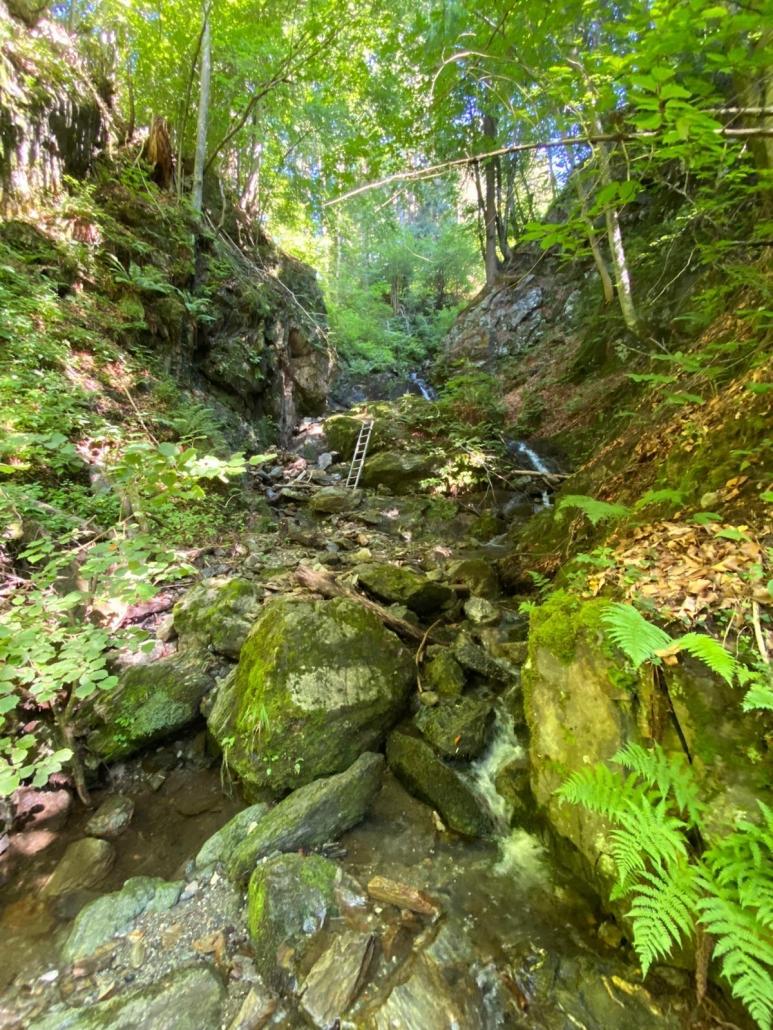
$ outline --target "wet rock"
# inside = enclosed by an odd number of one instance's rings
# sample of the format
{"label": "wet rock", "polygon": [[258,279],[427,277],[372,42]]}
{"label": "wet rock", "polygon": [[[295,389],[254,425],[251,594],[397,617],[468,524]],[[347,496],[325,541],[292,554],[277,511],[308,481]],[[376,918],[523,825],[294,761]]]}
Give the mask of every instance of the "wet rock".
{"label": "wet rock", "polygon": [[338,453],[344,461],[350,460],[353,455],[357,439],[363,424],[363,420],[347,415],[332,415],[325,421],[324,426],[325,437],[331,450]]}
{"label": "wet rock", "polygon": [[360,506],[362,499],[361,493],[342,486],[326,486],[317,491],[311,498],[308,505],[309,509],[316,514],[331,514],[349,512]]}
{"label": "wet rock", "polygon": [[463,693],[465,685],[465,675],[460,665],[453,656],[450,649],[438,646],[434,646],[429,649],[429,658],[423,665],[421,674],[424,687],[428,690],[433,691],[442,697],[458,697]]}
{"label": "wet rock", "polygon": [[322,452],[317,459],[317,464],[318,468],[324,471],[330,467],[334,462],[334,455],[330,452]]}
{"label": "wet rock", "polygon": [[462,584],[468,587],[473,594],[490,600],[499,596],[501,592],[499,580],[495,570],[489,562],[483,559],[470,558],[451,562],[448,566],[446,571],[449,582]]}
{"label": "wet rock", "polygon": [[236,578],[224,578],[214,577],[194,587],[175,606],[173,614],[175,629],[185,647],[193,647],[201,650],[208,647],[220,654],[236,658],[257,616],[263,597],[263,591],[251,580]]}
{"label": "wet rock", "polygon": [[200,701],[214,683],[201,655],[184,653],[154,662],[130,667],[122,674],[118,688],[95,706],[95,717],[102,725],[88,736],[88,749],[99,759],[110,762],[131,754],[184,728],[198,717]]}
{"label": "wet rock", "polygon": [[264,803],[258,803],[249,807],[238,813],[204,843],[195,858],[195,867],[201,869],[219,862],[227,862],[230,856],[238,845],[247,837],[269,810],[269,806]]}
{"label": "wet rock", "polygon": [[45,896],[54,897],[99,884],[109,872],[115,860],[115,850],[108,841],[92,837],[87,837],[70,844],[55,869],[44,890]]}
{"label": "wet rock", "polygon": [[385,759],[380,755],[367,753],[362,755],[343,773],[319,780],[300,788],[279,803],[264,816],[235,849],[227,863],[229,875],[236,880],[244,879],[249,875],[258,859],[275,851],[290,851],[318,846],[336,838],[363,819],[381,785]]}
{"label": "wet rock", "polygon": [[410,736],[398,729],[390,735],[387,745],[387,762],[405,787],[417,797],[437,810],[447,826],[459,833],[470,837],[483,836],[491,830],[490,820],[471,791],[455,772],[447,766],[424,740]]}
{"label": "wet rock", "polygon": [[456,599],[455,592],[449,587],[412,570],[388,563],[374,563],[358,567],[357,572],[358,582],[370,593],[381,600],[403,604],[416,613],[424,616],[432,614],[453,603]]}
{"label": "wet rock", "polygon": [[504,764],[496,773],[494,783],[496,792],[505,800],[510,818],[511,825],[531,828],[536,822],[536,807],[529,782],[529,761],[527,756],[523,755]]}
{"label": "wet rock", "polygon": [[301,1004],[314,1025],[324,1030],[342,1017],[356,999],[367,979],[368,972],[375,953],[376,939],[373,934],[345,930],[337,935],[332,945],[312,967],[303,986],[301,994]]}
{"label": "wet rock", "polygon": [[285,986],[314,936],[322,929],[329,911],[334,905],[334,887],[340,870],[336,864],[318,855],[284,854],[265,860],[256,866],[250,878],[248,889],[247,916],[248,929],[255,951],[255,961],[258,971],[272,987]]}
{"label": "wet rock", "polygon": [[258,791],[283,792],[347,768],[359,755],[380,745],[386,732],[401,714],[416,673],[411,654],[377,617],[357,603],[342,598],[330,601],[306,602],[275,601],[266,605],[243,649],[235,677],[221,686],[209,717],[209,727],[227,757],[228,763],[254,797]]}
{"label": "wet rock", "polygon": [[128,797],[118,794],[114,794],[105,799],[85,826],[85,832],[91,836],[113,840],[118,837],[130,824],[134,811],[134,802]]}
{"label": "wet rock", "polygon": [[418,698],[420,705],[427,707],[432,707],[439,704],[440,700],[440,696],[435,691],[424,690],[419,693]]}
{"label": "wet rock", "polygon": [[411,493],[421,481],[432,474],[432,464],[428,458],[421,455],[389,451],[385,451],[365,460],[361,482],[366,487],[386,487],[391,493],[399,495]]}
{"label": "wet rock", "polygon": [[68,962],[74,962],[93,953],[102,945],[117,935],[125,933],[130,929],[135,919],[146,912],[164,912],[173,907],[179,899],[183,886],[182,882],[169,882],[159,878],[141,876],[128,879],[120,890],[96,899],[84,907],[77,916],[62,949],[63,958]]}
{"label": "wet rock", "polygon": [[464,603],[464,613],[468,620],[477,626],[487,626],[492,625],[498,622],[500,618],[500,612],[491,602],[482,597],[472,596]]}
{"label": "wet rock", "polygon": [[461,697],[457,699],[444,701],[434,707],[420,709],[413,721],[424,737],[440,755],[451,758],[471,759],[478,756],[485,748],[487,732],[493,713],[491,704],[472,697]]}
{"label": "wet rock", "polygon": [[508,682],[513,678],[514,672],[504,663],[489,656],[484,649],[474,643],[467,634],[462,633],[457,638],[454,645],[454,655],[461,666],[488,679],[503,682]]}
{"label": "wet rock", "polygon": [[103,1002],[76,1008],[65,1008],[33,1021],[28,1030],[201,1030],[220,1026],[220,1019],[224,996],[222,981],[210,966],[200,964],[176,970],[156,983]]}
{"label": "wet rock", "polygon": [[261,1030],[270,1020],[277,1008],[277,998],[263,989],[252,987],[245,998],[239,1011],[229,1026],[227,1030]]}

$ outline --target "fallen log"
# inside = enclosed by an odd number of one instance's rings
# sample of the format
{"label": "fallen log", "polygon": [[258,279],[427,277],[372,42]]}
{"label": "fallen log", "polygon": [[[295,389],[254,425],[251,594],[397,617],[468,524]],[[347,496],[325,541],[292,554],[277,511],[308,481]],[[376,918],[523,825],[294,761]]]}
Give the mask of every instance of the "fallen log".
{"label": "fallen log", "polygon": [[440,643],[423,629],[396,616],[387,609],[353,590],[340,584],[329,574],[315,571],[301,564],[295,571],[294,575],[297,582],[304,587],[327,598],[343,597],[356,602],[375,614],[386,626],[400,636],[420,644],[423,642]]}

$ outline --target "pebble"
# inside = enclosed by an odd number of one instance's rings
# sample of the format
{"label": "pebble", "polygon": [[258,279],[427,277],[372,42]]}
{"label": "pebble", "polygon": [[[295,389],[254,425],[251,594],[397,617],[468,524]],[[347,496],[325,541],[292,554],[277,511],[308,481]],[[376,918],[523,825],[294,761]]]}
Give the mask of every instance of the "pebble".
{"label": "pebble", "polygon": [[200,885],[198,881],[194,880],[185,886],[180,897],[180,901],[185,901],[195,896],[200,891]]}

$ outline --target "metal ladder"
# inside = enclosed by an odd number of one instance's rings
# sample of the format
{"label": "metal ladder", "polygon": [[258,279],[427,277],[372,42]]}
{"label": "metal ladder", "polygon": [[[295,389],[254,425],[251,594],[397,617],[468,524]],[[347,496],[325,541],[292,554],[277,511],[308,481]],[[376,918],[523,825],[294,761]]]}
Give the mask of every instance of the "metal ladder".
{"label": "metal ladder", "polygon": [[347,478],[346,487],[356,490],[359,483],[374,423],[373,419],[364,422],[358,436],[350,469]]}

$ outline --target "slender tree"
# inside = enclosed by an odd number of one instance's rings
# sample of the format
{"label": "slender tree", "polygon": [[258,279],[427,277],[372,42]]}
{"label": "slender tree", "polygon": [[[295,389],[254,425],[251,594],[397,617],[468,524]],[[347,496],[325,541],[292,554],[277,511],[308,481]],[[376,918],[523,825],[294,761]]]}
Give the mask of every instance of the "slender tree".
{"label": "slender tree", "polygon": [[198,214],[202,212],[204,171],[206,162],[207,134],[208,127],[211,79],[211,3],[205,0],[202,11],[203,25],[201,40],[201,60],[200,83],[196,141],[192,194],[191,199],[194,211]]}

